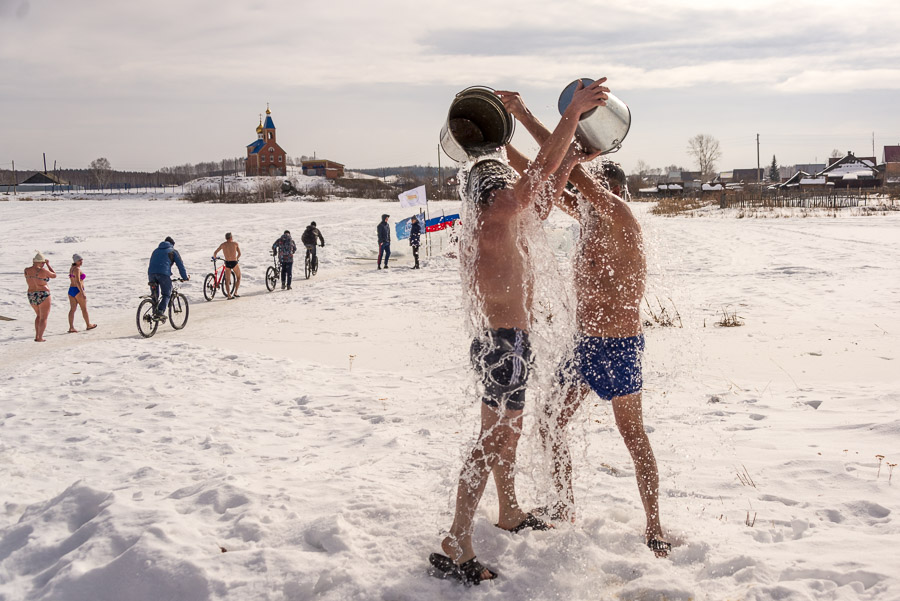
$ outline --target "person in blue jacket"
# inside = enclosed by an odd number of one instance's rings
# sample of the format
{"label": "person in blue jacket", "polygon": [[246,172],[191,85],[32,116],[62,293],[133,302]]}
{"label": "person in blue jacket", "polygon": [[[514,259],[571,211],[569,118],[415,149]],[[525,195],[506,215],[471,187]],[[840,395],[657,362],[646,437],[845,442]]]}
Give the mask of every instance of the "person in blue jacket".
{"label": "person in blue jacket", "polygon": [[378,269],[381,269],[382,256],[384,259],[384,269],[388,268],[388,261],[391,253],[390,246],[391,237],[390,234],[390,227],[388,223],[389,215],[383,213],[381,222],[377,225],[377,231],[379,247],[378,258]]}
{"label": "person in blue jacket", "polygon": [[417,216],[412,216],[409,242],[412,250],[415,263],[412,269],[419,269],[419,250],[420,242],[421,226],[418,220]]}
{"label": "person in blue jacket", "polygon": [[165,322],[165,312],[172,293],[172,283],[171,279],[173,262],[177,266],[182,280],[189,280],[190,276],[186,272],[185,267],[178,251],[174,249],[174,240],[170,237],[166,237],[152,253],[148,269],[148,281],[151,285],[157,284],[160,289],[161,296],[154,318]]}

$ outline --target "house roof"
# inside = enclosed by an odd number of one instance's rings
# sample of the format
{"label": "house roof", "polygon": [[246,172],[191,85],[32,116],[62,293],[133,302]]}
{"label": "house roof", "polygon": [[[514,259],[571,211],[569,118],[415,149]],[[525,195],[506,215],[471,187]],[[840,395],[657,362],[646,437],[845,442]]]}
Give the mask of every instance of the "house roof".
{"label": "house roof", "polygon": [[779,185],[782,187],[786,187],[795,185],[800,183],[801,179],[808,178],[812,175],[802,170],[799,170],[787,180]]}
{"label": "house roof", "polygon": [[253,142],[253,143],[248,145],[247,147],[250,153],[250,154],[254,154],[258,153],[261,148],[265,145],[265,141],[258,139]]}
{"label": "house roof", "polygon": [[321,165],[327,167],[344,167],[344,165],[331,160],[323,159],[312,159],[308,160],[301,161],[302,167],[305,167],[315,165]]}
{"label": "house roof", "polygon": [[761,166],[760,169],[755,168],[745,169],[732,169],[732,179],[736,181],[743,181],[749,183],[756,182],[759,177],[761,181],[763,173],[763,169]]}
{"label": "house roof", "polygon": [[53,173],[49,173],[37,172],[21,183],[24,184],[47,184],[68,185],[68,183],[61,180]]}
{"label": "house roof", "polygon": [[817,173],[817,177],[825,176],[835,178],[842,178],[848,175],[855,175],[858,177],[874,177],[876,173],[874,158],[861,158],[857,157],[850,152],[846,156],[834,162],[823,170]]}
{"label": "house roof", "polygon": [[884,163],[892,163],[900,162],[900,145],[895,146],[884,146]]}

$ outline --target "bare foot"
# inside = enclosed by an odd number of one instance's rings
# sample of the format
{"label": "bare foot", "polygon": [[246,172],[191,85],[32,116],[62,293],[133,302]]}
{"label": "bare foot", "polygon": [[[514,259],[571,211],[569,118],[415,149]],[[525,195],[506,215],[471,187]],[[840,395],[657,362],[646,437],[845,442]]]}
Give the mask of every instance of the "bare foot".
{"label": "bare foot", "polygon": [[45,339],[41,338],[40,339],[36,338],[35,341],[36,342],[45,342]]}
{"label": "bare foot", "polygon": [[68,333],[76,333],[79,331],[73,328],[68,330]]}

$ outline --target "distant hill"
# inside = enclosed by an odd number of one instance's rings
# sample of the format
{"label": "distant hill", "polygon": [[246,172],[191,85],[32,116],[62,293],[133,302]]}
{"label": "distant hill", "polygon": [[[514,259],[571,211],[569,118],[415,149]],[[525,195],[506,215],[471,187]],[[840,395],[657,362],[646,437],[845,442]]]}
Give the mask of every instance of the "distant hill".
{"label": "distant hill", "polygon": [[[384,177],[397,176],[402,179],[407,180],[419,180],[424,181],[438,177],[438,172],[437,168],[433,166],[412,165],[410,166],[384,167],[367,169],[353,168],[352,171],[374,176],[379,177]],[[442,165],[441,172],[444,180],[456,174],[457,170],[455,166],[451,167]]]}

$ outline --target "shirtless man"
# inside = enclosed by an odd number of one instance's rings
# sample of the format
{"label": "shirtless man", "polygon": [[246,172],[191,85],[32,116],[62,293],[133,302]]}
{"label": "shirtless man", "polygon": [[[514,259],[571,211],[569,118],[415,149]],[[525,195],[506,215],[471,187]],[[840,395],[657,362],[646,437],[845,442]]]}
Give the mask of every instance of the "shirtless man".
{"label": "shirtless man", "polygon": [[[221,244],[214,252],[213,257],[216,257],[221,250],[225,260],[225,271],[224,275],[226,284],[225,289],[228,299],[236,298],[240,297],[237,293],[241,282],[241,271],[238,263],[241,255],[241,251],[238,243],[234,241],[230,232],[225,234],[226,241]],[[234,272],[236,279],[233,292],[231,289],[232,272]]]}
{"label": "shirtless man", "polygon": [[[481,412],[481,430],[477,441],[466,457],[458,484],[454,521],[441,546],[446,555],[434,553],[428,558],[439,576],[456,578],[470,585],[496,578],[497,574],[478,563],[473,547],[472,535],[474,515],[490,474],[493,473],[500,503],[498,527],[517,532],[523,528],[546,529],[547,525],[521,510],[516,501],[513,476],[516,448],[521,429],[524,398],[530,355],[528,332],[531,319],[531,293],[532,276],[522,251],[519,237],[520,219],[527,210],[533,210],[546,186],[560,168],[568,173],[575,156],[569,150],[579,116],[594,107],[604,105],[607,91],[601,79],[585,88],[579,88],[557,127],[544,143],[529,172],[517,180],[513,169],[498,160],[482,160],[472,167],[467,177],[465,200],[472,203],[472,239],[469,244],[461,244],[460,256],[464,283],[470,298],[477,304],[475,318],[485,331],[472,342],[471,359],[484,384]],[[562,177],[558,190],[566,182]]]}
{"label": "shirtless man", "polygon": [[[642,395],[641,357],[644,346],[639,309],[645,286],[646,266],[640,225],[620,196],[625,174],[619,169],[618,182],[605,175],[611,189],[605,187],[580,164],[574,167],[568,178],[580,194],[565,191],[557,200],[557,205],[580,223],[581,234],[573,265],[578,333],[573,361],[564,367],[567,389],[561,406],[547,408],[547,421],[540,430],[545,443],[549,442],[553,458],[554,483],[560,498],[553,513],[563,520],[575,520],[572,482],[572,462],[566,437],[567,424],[591,390],[611,402],[617,426],[634,463],[638,487],[646,517],[645,540],[657,557],[665,557],[672,546],[663,539],[658,503],[658,471],[654,455],[642,422]],[[510,113],[525,127],[539,144],[548,139],[550,132],[527,108],[517,92],[497,92]],[[509,145],[507,149],[511,165],[522,173],[528,167],[528,159]]]}

